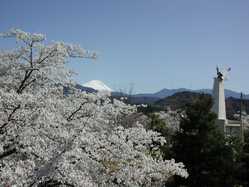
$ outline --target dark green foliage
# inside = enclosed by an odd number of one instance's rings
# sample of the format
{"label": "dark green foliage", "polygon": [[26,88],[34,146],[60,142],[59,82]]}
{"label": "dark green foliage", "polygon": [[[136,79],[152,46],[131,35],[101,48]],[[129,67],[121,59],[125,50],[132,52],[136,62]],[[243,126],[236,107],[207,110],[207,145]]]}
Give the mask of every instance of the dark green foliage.
{"label": "dark green foliage", "polygon": [[237,163],[237,171],[236,175],[238,183],[239,184],[244,187],[248,187],[249,185],[249,131],[246,131],[245,134],[245,141],[242,147],[242,151],[239,156],[240,156]]}
{"label": "dark green foliage", "polygon": [[207,94],[202,94],[188,91],[184,91],[184,92],[175,93],[174,95],[167,97],[163,99],[161,99],[155,102],[155,105],[162,106],[169,106],[174,110],[179,109],[183,109],[188,105],[194,102],[198,99],[201,94],[203,96],[201,97],[206,97],[211,98],[211,96]]}
{"label": "dark green foliage", "polygon": [[[226,99],[226,104],[227,118],[230,119],[235,119],[234,116],[234,114],[238,114],[240,112],[241,108],[241,100],[237,98],[230,97]],[[244,99],[242,102],[244,112],[245,111],[248,115],[249,113],[249,100]]]}
{"label": "dark green foliage", "polygon": [[176,184],[177,185],[183,184],[192,187],[231,187],[235,184],[234,175],[234,153],[232,148],[226,142],[226,140],[223,135],[215,124],[216,115],[210,112],[212,105],[212,101],[210,97],[200,96],[193,104],[189,104],[186,108],[186,115],[181,121],[180,126],[181,130],[174,135],[173,140],[172,156],[178,161],[180,161],[184,163],[190,175],[188,179],[184,180],[179,178],[175,178]]}
{"label": "dark green foliage", "polygon": [[[212,104],[211,98],[206,95],[197,95],[189,102],[183,102],[187,98],[183,98],[178,102],[180,109],[185,109],[186,112],[180,123],[180,131],[175,134],[172,131],[158,115],[153,114],[153,112],[164,110],[165,106],[158,107],[155,105],[151,105],[147,108],[143,108],[140,110],[150,117],[151,121],[148,128],[161,133],[167,140],[167,144],[161,147],[161,151],[165,159],[174,158],[178,161],[184,163],[190,175],[188,179],[183,179],[179,177],[169,180],[166,186],[171,187],[181,186],[196,187],[249,187],[249,132],[246,130],[245,137],[245,142],[243,145],[238,137],[224,137],[223,133],[215,123],[216,115],[210,111]],[[230,106],[229,101],[226,107]],[[175,103],[174,98],[171,102]]]}
{"label": "dark green foliage", "polygon": [[160,106],[156,105],[152,105],[151,104],[147,105],[147,107],[141,107],[143,106],[137,108],[138,112],[141,112],[145,114],[145,115],[149,115],[153,113],[153,112],[166,111],[165,107]]}
{"label": "dark green foliage", "polygon": [[171,134],[172,136],[172,132],[170,132],[170,130],[166,123],[165,124],[164,120],[160,119],[159,116],[160,115],[154,114],[150,114],[149,116],[151,120],[150,124],[149,125],[149,129],[156,131],[160,133],[161,133],[162,136],[166,137]]}
{"label": "dark green foliage", "polygon": [[[158,106],[163,107],[169,107],[174,110],[180,109],[182,110],[183,109],[188,105],[195,102],[200,96],[204,97],[211,98],[211,95],[207,94],[203,94],[195,92],[186,91],[184,92],[179,92],[173,95],[159,100],[154,103],[154,107]],[[226,106],[227,118],[235,121],[234,114],[238,114],[240,110],[240,106],[241,102],[240,99],[231,97],[227,98],[226,99]],[[249,115],[249,100],[244,99],[243,102],[244,109]]]}

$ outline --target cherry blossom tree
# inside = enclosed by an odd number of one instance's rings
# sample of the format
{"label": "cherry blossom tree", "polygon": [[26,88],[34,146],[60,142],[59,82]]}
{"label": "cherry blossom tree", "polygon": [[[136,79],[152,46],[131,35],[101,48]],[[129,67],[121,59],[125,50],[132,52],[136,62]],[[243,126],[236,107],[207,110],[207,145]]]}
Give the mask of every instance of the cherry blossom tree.
{"label": "cherry blossom tree", "polygon": [[[89,93],[81,92],[75,88],[75,84],[71,77],[73,72],[65,67],[70,58],[85,58],[96,59],[96,54],[80,47],[62,42],[46,43],[44,35],[27,33],[18,29],[13,29],[0,35],[5,38],[16,38],[18,46],[14,51],[1,51],[0,56],[0,185],[7,186],[46,186],[50,185],[79,186],[142,186],[161,185],[173,175],[188,177],[188,174],[182,163],[175,163],[174,159],[170,160],[163,160],[158,146],[165,143],[165,139],[155,132],[145,130],[141,124],[131,128],[124,128],[121,122],[129,114],[136,112],[136,107],[125,104],[118,100],[111,100],[106,93]],[[70,87],[68,94],[64,94],[64,86]]]}

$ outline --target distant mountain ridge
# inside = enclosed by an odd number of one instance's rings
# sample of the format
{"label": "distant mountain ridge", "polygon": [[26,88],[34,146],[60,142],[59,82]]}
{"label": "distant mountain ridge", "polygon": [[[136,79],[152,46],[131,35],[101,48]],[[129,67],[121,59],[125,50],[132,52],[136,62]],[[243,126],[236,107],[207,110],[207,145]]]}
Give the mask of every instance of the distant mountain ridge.
{"label": "distant mountain ridge", "polygon": [[[143,100],[146,103],[151,103],[156,101],[157,100],[165,98],[181,92],[193,92],[198,93],[211,94],[212,96],[212,89],[199,89],[195,90],[186,88],[170,89],[165,88],[157,92],[153,93],[146,93],[132,94],[130,95],[126,93],[118,92],[113,90],[109,87],[103,82],[99,80],[92,80],[88,82],[87,82],[82,85],[77,84],[78,88],[83,91],[84,90],[88,92],[106,91],[110,92],[113,97],[123,97],[123,96],[132,98],[132,100],[139,100],[138,104],[139,102],[140,104]],[[232,91],[234,90],[225,89],[225,94],[226,98],[231,97],[236,98],[240,98],[241,94],[240,92]],[[249,94],[245,94],[243,99],[249,99]]]}
{"label": "distant mountain ridge", "polygon": [[[152,93],[136,94],[132,96],[135,97],[148,97],[152,98],[154,97],[160,99],[170,96],[171,96],[177,93],[182,92],[192,92],[199,93],[212,94],[212,89],[202,89],[194,90],[185,88],[173,89],[168,89],[166,88],[159,91],[160,92]],[[225,96],[227,97],[240,98],[241,93],[239,92],[234,91],[227,89],[225,89]],[[244,96],[245,99],[249,99],[249,94],[245,95]]]}
{"label": "distant mountain ridge", "polygon": [[[212,94],[212,89],[198,89],[196,90],[184,88],[174,89],[169,89],[165,88],[157,92],[153,93],[142,93],[130,95],[125,93],[120,92],[116,92],[114,91],[102,82],[98,80],[93,80],[81,85],[77,84],[76,87],[82,91],[91,92],[95,92],[103,90],[106,90],[110,92],[112,96],[117,98],[122,97],[129,97],[130,102],[136,104],[144,103],[145,104],[150,104],[155,102],[159,100],[173,95],[177,93],[186,92],[202,93],[207,94]],[[225,89],[225,94],[226,98],[232,97],[238,99],[240,98],[241,94],[240,92],[232,91],[234,90]],[[244,99],[249,99],[249,94],[245,94],[243,95]]]}
{"label": "distant mountain ridge", "polygon": [[[112,96],[117,98],[122,97],[129,97],[129,102],[133,104],[142,104],[140,103],[147,104],[152,104],[161,99],[163,99],[174,95],[178,93],[185,92],[200,93],[212,95],[212,89],[202,89],[194,90],[185,88],[173,89],[166,89],[166,88],[154,93],[143,93],[131,95],[120,92],[112,92]],[[225,89],[225,94],[226,98],[233,97],[231,98],[239,99],[241,95],[241,93],[227,89]],[[249,98],[249,94],[245,95],[244,93],[243,98],[248,100]]]}

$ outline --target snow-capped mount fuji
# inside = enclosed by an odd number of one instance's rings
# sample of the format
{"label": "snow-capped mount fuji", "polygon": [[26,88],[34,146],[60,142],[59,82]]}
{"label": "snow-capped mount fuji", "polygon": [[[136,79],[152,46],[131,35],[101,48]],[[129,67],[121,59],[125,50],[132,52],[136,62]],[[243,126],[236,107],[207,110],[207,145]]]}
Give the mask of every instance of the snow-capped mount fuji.
{"label": "snow-capped mount fuji", "polygon": [[114,91],[101,81],[99,80],[92,80],[82,85],[85,87],[91,88],[98,91],[105,91],[110,92]]}

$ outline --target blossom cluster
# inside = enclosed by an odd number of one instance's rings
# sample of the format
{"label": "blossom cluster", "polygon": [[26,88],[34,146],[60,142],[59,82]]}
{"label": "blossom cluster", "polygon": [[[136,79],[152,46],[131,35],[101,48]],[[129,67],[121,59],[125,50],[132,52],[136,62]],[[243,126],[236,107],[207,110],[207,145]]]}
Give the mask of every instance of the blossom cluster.
{"label": "blossom cluster", "polygon": [[[111,98],[107,95],[102,93],[85,93],[76,89],[71,78],[71,71],[66,68],[65,64],[70,57],[89,58],[95,59],[96,55],[78,47],[61,42],[46,45],[42,43],[45,39],[44,35],[28,33],[15,29],[0,35],[4,37],[13,37],[22,42],[21,47],[11,52],[1,52],[0,57],[0,186],[39,186],[54,183],[69,186],[142,186],[160,185],[167,181],[171,176],[177,175],[188,178],[188,174],[182,163],[177,163],[173,160],[162,160],[159,146],[165,143],[165,139],[158,133],[146,130],[139,124],[135,127],[124,127],[122,122],[126,116],[136,112],[136,107]],[[69,93],[64,93],[65,86],[70,87]],[[157,156],[152,156],[154,152],[158,152]]]}

